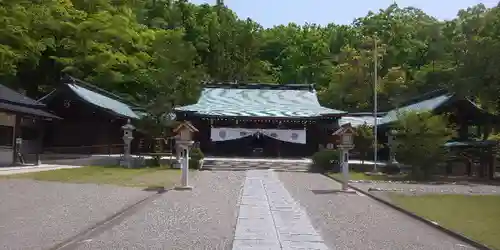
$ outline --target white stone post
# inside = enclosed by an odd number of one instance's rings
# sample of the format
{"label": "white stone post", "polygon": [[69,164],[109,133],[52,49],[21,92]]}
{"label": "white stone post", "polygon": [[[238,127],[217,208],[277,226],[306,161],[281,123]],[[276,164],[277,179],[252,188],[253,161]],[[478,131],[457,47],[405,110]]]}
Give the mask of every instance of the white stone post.
{"label": "white stone post", "polygon": [[175,189],[180,190],[191,190],[192,188],[189,184],[189,151],[194,142],[192,141],[186,141],[180,140],[176,142],[183,153],[182,159],[180,159],[181,165],[181,185],[175,188]]}
{"label": "white stone post", "polygon": [[343,191],[347,191],[348,190],[349,174],[349,162],[348,164],[349,158],[349,153],[348,149],[344,148],[343,150],[342,148],[342,166],[343,180],[342,187]]}
{"label": "white stone post", "polygon": [[396,159],[396,152],[394,147],[396,146],[395,143],[395,131],[389,131],[388,135],[389,147],[389,158],[390,156],[389,163],[392,164],[398,164],[397,160]]}
{"label": "white stone post", "polygon": [[188,182],[189,174],[189,148],[186,148],[185,151],[184,158],[184,162],[182,172],[182,178],[181,182],[182,186],[187,187],[189,186],[189,180]]}
{"label": "white stone post", "polygon": [[182,165],[181,158],[182,160],[181,153],[183,149],[178,145],[174,146],[176,147],[176,159],[175,164],[174,162],[176,168],[179,167],[177,168],[182,168]]}

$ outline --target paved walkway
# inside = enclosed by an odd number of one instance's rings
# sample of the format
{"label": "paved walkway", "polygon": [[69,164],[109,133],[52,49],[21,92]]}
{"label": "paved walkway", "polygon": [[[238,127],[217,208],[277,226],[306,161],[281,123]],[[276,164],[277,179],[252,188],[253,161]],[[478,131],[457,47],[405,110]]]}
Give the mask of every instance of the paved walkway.
{"label": "paved walkway", "polygon": [[7,175],[18,174],[34,172],[38,172],[52,170],[60,169],[77,168],[82,167],[80,166],[60,165],[59,165],[40,164],[42,165],[34,166],[29,166],[9,167],[0,167],[0,175]]}
{"label": "paved walkway", "polygon": [[247,174],[243,190],[233,245],[233,250],[259,249],[308,249],[327,250],[328,248],[323,242],[321,235],[317,232],[311,224],[306,212],[293,199],[277,177],[273,171],[259,170],[250,170]]}

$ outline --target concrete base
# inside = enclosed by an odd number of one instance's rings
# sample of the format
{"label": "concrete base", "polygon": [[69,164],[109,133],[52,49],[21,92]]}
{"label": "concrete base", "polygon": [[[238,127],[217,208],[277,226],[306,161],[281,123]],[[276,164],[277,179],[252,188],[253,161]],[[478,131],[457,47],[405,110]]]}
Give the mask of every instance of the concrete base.
{"label": "concrete base", "polygon": [[178,186],[174,188],[174,190],[183,191],[187,190],[191,190],[194,188],[191,186]]}

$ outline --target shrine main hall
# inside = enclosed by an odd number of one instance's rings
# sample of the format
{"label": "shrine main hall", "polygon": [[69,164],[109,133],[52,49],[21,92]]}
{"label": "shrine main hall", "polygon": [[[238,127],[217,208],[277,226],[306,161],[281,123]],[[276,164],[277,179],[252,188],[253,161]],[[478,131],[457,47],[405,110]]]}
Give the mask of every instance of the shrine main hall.
{"label": "shrine main hall", "polygon": [[190,121],[199,131],[194,138],[204,153],[208,155],[227,156],[282,157],[309,157],[321,147],[326,147],[332,140],[332,133],[339,128],[341,118],[347,114],[343,111],[327,108],[320,105],[313,85],[303,84],[285,85],[263,84],[218,84],[216,85],[205,85],[197,103],[190,105],[176,108],[175,112],[178,120]]}

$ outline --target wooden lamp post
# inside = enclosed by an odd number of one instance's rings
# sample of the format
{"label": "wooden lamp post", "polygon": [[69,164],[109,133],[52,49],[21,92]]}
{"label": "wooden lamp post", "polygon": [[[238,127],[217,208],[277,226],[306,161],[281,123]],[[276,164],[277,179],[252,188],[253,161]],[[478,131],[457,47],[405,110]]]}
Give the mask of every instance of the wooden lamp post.
{"label": "wooden lamp post", "polygon": [[343,176],[342,191],[347,192],[349,191],[348,186],[349,176],[349,150],[354,149],[354,137],[356,134],[354,129],[349,122],[343,125],[336,131],[332,134],[340,137],[340,143],[338,146],[339,149],[341,149],[341,164]]}
{"label": "wooden lamp post", "polygon": [[177,155],[181,157],[180,161],[182,173],[181,176],[181,186],[176,187],[177,190],[191,190],[192,188],[188,182],[189,160],[189,152],[191,147],[194,143],[193,139],[194,133],[199,131],[189,122],[186,121],[182,123],[172,131],[176,134],[175,138],[176,142]]}

